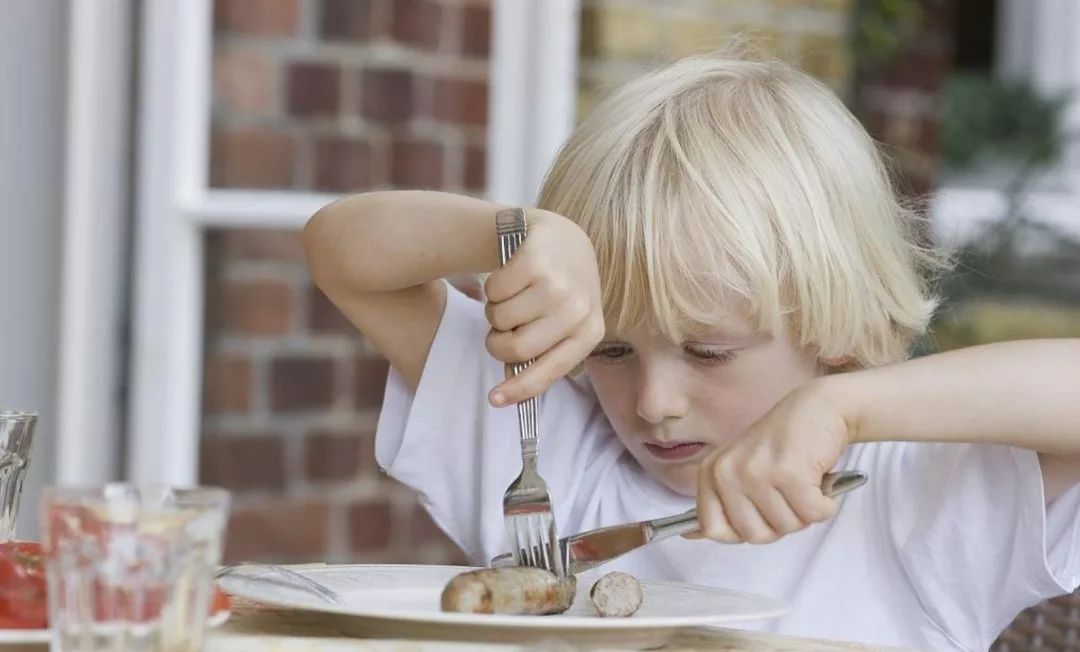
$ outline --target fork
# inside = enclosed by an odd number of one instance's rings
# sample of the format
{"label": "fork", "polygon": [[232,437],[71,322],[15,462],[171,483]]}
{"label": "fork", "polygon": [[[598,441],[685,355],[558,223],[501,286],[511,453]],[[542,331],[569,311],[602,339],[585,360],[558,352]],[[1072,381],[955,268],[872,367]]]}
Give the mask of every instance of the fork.
{"label": "fork", "polygon": [[[558,552],[558,540],[550,496],[546,484],[537,470],[538,440],[537,427],[538,415],[536,398],[532,397],[517,404],[522,463],[522,471],[506,490],[503,501],[504,520],[515,564],[547,569],[561,578],[566,574],[564,559]],[[500,248],[500,261],[502,266],[506,265],[526,236],[527,228],[524,210],[519,208],[499,210],[496,215],[496,225]],[[532,365],[533,360],[508,365],[508,372],[515,377]]]}
{"label": "fork", "polygon": [[[215,574],[215,580],[234,575],[249,581],[259,581],[275,583],[272,579],[268,578],[264,575],[244,571],[268,570],[281,576],[286,580],[293,580],[284,582],[288,586],[300,589],[316,595],[328,602],[335,605],[343,605],[341,597],[334,590],[315,580],[294,570],[276,564],[260,563],[245,563],[237,565],[225,566],[218,569]],[[314,564],[311,566],[323,566],[323,564]]]}

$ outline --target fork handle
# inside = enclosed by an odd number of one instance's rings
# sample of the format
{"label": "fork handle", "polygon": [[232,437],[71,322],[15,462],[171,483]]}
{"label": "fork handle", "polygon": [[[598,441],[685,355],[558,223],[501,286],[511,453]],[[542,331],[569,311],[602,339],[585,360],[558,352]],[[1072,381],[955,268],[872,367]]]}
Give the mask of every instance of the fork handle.
{"label": "fork handle", "polygon": [[[527,224],[524,210],[520,208],[501,209],[496,214],[496,227],[500,248],[500,266],[505,267],[524,240],[527,234]],[[508,374],[516,376],[526,369],[534,361],[530,360],[523,363],[515,363],[506,365]]]}
{"label": "fork handle", "polygon": [[[527,236],[527,225],[524,208],[510,208],[501,210],[496,213],[496,227],[500,248],[500,263],[504,268]],[[536,398],[532,397],[517,404],[519,431],[523,464],[534,464],[537,454],[538,411]],[[517,376],[530,366],[534,360],[530,360],[522,363],[507,364],[507,376]]]}
{"label": "fork handle", "polygon": [[[699,530],[700,525],[696,508],[673,516],[656,519],[646,522],[651,531],[648,541],[655,541],[686,534]],[[834,498],[862,485],[867,481],[867,474],[861,471],[842,471],[826,473],[823,477],[821,485],[822,492],[830,498]]]}

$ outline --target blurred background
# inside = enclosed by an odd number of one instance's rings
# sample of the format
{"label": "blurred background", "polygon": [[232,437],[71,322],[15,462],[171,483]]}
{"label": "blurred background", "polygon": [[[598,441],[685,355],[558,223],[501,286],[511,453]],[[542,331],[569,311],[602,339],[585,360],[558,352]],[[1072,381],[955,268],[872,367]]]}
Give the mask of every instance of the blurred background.
{"label": "blurred background", "polygon": [[[311,212],[343,193],[388,188],[442,189],[528,204],[556,147],[609,87],[665,61],[723,45],[738,36],[763,52],[797,64],[835,89],[890,154],[903,194],[924,208],[926,240],[956,250],[957,267],[940,282],[946,304],[921,352],[1017,337],[1080,335],[1080,39],[1080,3],[1075,0],[259,0],[67,1],[7,3],[0,19],[0,192],[6,203],[0,219],[0,404],[42,412],[20,527],[22,537],[37,536],[36,495],[45,483],[95,483],[122,477],[224,485],[236,495],[227,548],[230,560],[410,562],[463,562],[409,493],[377,470],[372,439],[387,366],[310,282],[297,232]],[[1022,616],[997,645],[1000,650],[1077,649],[1080,598],[1052,602]]]}

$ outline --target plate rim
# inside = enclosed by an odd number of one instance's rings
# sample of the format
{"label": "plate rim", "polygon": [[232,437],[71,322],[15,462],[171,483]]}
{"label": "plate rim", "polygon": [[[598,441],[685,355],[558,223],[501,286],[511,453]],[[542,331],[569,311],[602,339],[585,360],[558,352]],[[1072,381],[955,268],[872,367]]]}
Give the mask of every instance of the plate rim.
{"label": "plate rim", "polygon": [[[231,595],[276,607],[362,618],[454,626],[482,626],[495,628],[562,629],[590,630],[659,629],[718,626],[741,622],[771,620],[788,613],[790,608],[784,601],[755,593],[676,581],[654,580],[640,580],[644,586],[691,586],[713,592],[751,598],[763,606],[756,613],[714,616],[684,616],[609,618],[560,615],[548,618],[526,615],[482,614],[470,614],[434,611],[363,612],[344,606],[278,598],[265,594],[235,592],[228,587],[228,580],[243,580],[245,572],[260,569],[263,565],[251,563],[218,580],[224,590]],[[290,570],[306,573],[322,573],[354,570],[391,571],[395,569],[426,569],[465,572],[484,568],[469,566],[425,564],[347,564],[307,564],[285,565]]]}

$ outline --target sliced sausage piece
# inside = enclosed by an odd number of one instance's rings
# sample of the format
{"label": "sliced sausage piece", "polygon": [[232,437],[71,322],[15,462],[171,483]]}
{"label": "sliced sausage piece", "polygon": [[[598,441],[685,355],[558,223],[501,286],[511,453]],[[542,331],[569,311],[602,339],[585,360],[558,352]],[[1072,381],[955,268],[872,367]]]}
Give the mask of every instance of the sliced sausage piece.
{"label": "sliced sausage piece", "polygon": [[590,600],[601,617],[628,617],[633,615],[640,607],[643,601],[643,594],[639,582],[631,575],[620,572],[612,572],[599,579],[593,586],[590,592]]}
{"label": "sliced sausage piece", "polygon": [[526,567],[507,567],[469,571],[456,576],[447,585],[441,594],[441,610],[448,612],[525,615],[561,614],[571,606],[576,590],[576,578],[569,576],[560,581],[553,573],[542,569]]}

